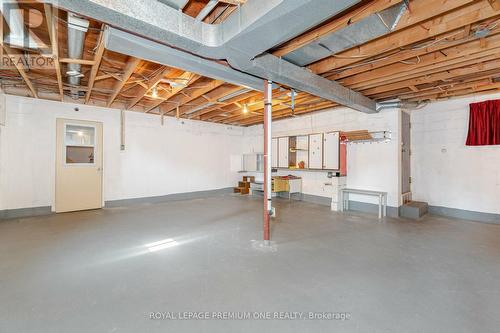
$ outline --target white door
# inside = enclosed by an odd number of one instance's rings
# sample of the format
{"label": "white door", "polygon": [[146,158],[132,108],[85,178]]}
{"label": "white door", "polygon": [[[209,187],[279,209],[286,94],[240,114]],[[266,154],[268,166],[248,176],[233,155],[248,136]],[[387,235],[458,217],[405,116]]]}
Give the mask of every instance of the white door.
{"label": "white door", "polygon": [[324,135],[324,153],[323,151],[324,159],[324,163],[323,168],[330,170],[339,170],[340,168],[339,153],[340,155],[340,137],[339,132],[331,132]]}
{"label": "white door", "polygon": [[278,167],[281,168],[288,168],[289,166],[289,138],[287,137],[282,137],[278,139],[278,149],[279,153],[278,162]]}
{"label": "white door", "polygon": [[102,184],[103,146],[102,123],[77,120],[57,119],[56,162],[56,176],[55,209],[57,213],[64,212],[102,208]]}
{"label": "white door", "polygon": [[309,136],[309,169],[323,169],[323,134],[313,134]]}
{"label": "white door", "polygon": [[278,166],[278,140],[277,138],[273,138],[272,141],[271,160],[271,167],[273,168],[277,168]]}

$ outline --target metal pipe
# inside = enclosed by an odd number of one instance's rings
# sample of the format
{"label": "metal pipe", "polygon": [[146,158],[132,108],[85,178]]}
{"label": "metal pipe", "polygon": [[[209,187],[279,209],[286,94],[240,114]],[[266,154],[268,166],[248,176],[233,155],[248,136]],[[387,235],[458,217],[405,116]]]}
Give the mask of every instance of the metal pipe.
{"label": "metal pipe", "polygon": [[376,109],[377,111],[378,112],[385,109],[401,108],[410,109],[418,108],[422,106],[424,104],[416,102],[400,101],[389,101],[387,102],[383,102],[377,103]]}
{"label": "metal pipe", "polygon": [[271,173],[272,147],[272,82],[266,80],[264,83],[264,96],[265,100],[264,107],[264,186],[263,233],[264,242],[269,246],[270,238],[270,217],[272,213],[272,194]]}

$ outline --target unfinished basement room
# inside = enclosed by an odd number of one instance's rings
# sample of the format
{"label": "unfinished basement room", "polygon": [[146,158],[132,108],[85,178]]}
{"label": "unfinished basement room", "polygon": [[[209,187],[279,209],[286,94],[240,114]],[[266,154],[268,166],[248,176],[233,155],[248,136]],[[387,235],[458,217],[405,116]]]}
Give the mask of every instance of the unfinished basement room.
{"label": "unfinished basement room", "polygon": [[0,329],[1,333],[186,332],[295,332],[500,333],[500,0],[2,0],[0,87]]}

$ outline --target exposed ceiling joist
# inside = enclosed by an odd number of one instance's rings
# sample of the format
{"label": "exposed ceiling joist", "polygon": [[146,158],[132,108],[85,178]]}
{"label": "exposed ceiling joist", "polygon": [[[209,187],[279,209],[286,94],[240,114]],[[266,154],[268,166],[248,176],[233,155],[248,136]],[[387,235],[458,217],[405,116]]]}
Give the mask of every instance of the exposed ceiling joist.
{"label": "exposed ceiling joist", "polygon": [[54,18],[53,7],[47,4],[44,4],[45,16],[47,23],[47,27],[49,35],[51,46],[52,44],[52,54],[54,62],[54,67],[56,74],[59,92],[60,100],[62,101],[64,100],[63,79],[62,81],[61,67],[59,61],[59,45],[58,41],[57,28],[56,29],[57,22]]}
{"label": "exposed ceiling joist", "polygon": [[169,67],[163,66],[162,66],[159,71],[154,77],[149,80],[148,81],[147,88],[143,87],[142,92],[138,93],[137,92],[137,97],[132,100],[132,101],[128,103],[127,108],[128,109],[130,109],[136,105],[139,101],[143,99],[145,95],[163,79],[171,70]]}
{"label": "exposed ceiling joist", "polygon": [[[410,27],[406,29],[396,31],[385,38],[381,40],[372,41],[350,50],[345,51],[317,62],[309,66],[309,69],[315,73],[320,74],[339,68],[353,64],[367,58],[373,57],[378,54],[401,48],[458,29],[482,20],[498,17],[500,13],[492,8],[485,1],[479,1],[458,9],[457,10],[434,19]],[[461,3],[458,1],[445,1],[450,4]],[[429,15],[435,16],[434,12],[428,9]]]}
{"label": "exposed ceiling joist", "polygon": [[109,108],[120,93],[123,88],[138,66],[141,62],[141,60],[136,58],[131,58],[128,62],[124,70],[123,76],[122,76],[121,80],[118,80],[114,88],[113,87],[113,92],[108,100],[107,105]]}
{"label": "exposed ceiling joist", "polygon": [[146,113],[158,108],[163,104],[168,101],[174,96],[181,92],[186,88],[190,86],[202,77],[199,76],[190,72],[184,72],[180,70],[176,70],[169,73],[171,74],[168,76],[173,79],[176,78],[183,80],[185,80],[185,85],[182,85],[172,88],[170,92],[166,95],[161,98],[156,102],[152,105],[148,106],[145,111]]}
{"label": "exposed ceiling joist", "polygon": [[30,92],[33,97],[37,98],[39,97],[37,92],[31,80],[27,74],[24,68],[24,62],[23,55],[12,49],[4,43],[3,47],[7,55],[12,61],[17,70],[22,77],[25,83],[28,87]]}
{"label": "exposed ceiling joist", "polygon": [[103,32],[101,32],[99,37],[97,46],[94,58],[94,63],[91,70],[88,83],[88,90],[86,94],[85,100],[85,104],[87,104],[90,100],[90,98],[92,94],[92,90],[94,86],[96,76],[97,76],[102,59],[105,49],[105,47],[103,37]]}
{"label": "exposed ceiling joist", "polygon": [[361,7],[347,13],[341,17],[320,26],[314,29],[287,42],[276,49],[276,50],[271,53],[276,56],[281,57],[289,53],[315,41],[324,36],[348,26],[366,18],[367,17],[375,13],[379,12],[403,1],[404,0],[375,0],[367,3]]}

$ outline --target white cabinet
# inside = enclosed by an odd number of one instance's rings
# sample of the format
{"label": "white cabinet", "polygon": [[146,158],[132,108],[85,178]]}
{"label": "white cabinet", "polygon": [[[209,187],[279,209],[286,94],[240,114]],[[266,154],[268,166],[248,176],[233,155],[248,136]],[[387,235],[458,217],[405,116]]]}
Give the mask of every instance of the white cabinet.
{"label": "white cabinet", "polygon": [[255,154],[247,154],[243,156],[244,166],[244,171],[251,172],[256,172],[257,170],[257,155]]}
{"label": "white cabinet", "polygon": [[252,154],[244,154],[242,160],[243,170],[239,170],[241,171],[252,172],[263,172],[264,167],[263,166],[263,154],[259,153],[256,153]]}
{"label": "white cabinet", "polygon": [[313,134],[309,136],[309,169],[323,169],[323,134]]}
{"label": "white cabinet", "polygon": [[281,168],[288,168],[289,166],[289,138],[287,137],[280,137],[282,138],[278,138],[278,167]]}
{"label": "white cabinet", "polygon": [[340,163],[339,159],[340,153],[340,134],[341,133],[337,132],[324,133],[323,159],[323,168],[330,170],[340,170]]}
{"label": "white cabinet", "polygon": [[277,138],[273,138],[272,140],[271,159],[271,167],[273,168],[277,168],[278,166],[278,140]]}

